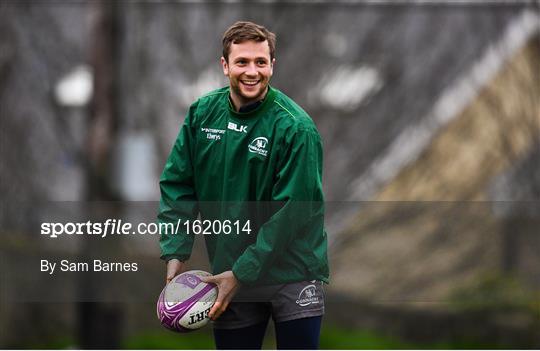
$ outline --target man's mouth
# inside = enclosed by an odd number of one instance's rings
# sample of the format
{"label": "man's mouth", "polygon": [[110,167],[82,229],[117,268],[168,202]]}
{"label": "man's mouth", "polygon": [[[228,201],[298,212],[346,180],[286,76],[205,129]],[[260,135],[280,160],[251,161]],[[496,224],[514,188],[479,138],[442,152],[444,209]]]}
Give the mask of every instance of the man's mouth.
{"label": "man's mouth", "polygon": [[241,80],[241,83],[247,86],[255,86],[261,81],[259,80]]}

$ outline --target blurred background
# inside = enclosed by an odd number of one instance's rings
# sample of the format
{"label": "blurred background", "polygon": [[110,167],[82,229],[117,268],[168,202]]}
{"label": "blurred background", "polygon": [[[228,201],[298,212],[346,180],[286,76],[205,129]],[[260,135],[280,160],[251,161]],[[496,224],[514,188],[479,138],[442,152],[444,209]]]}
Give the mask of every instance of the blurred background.
{"label": "blurred background", "polygon": [[[331,284],[327,286],[327,308],[321,339],[321,348],[540,348],[540,6],[538,1],[495,2],[299,1],[250,2],[240,1],[0,1],[0,348],[213,348],[210,327],[184,336],[163,330],[155,315],[155,302],[163,284],[164,264],[160,262],[156,236],[100,240],[72,237],[53,240],[39,236],[40,222],[117,218],[154,222],[159,198],[158,178],[190,104],[200,95],[227,84],[219,65],[222,33],[236,20],[250,20],[264,25],[277,34],[277,58],[272,83],[309,111],[323,138],[325,155],[324,174],[331,267]],[[97,258],[140,263],[135,273],[84,274],[68,273],[51,277],[39,271],[39,260]],[[198,238],[189,267],[209,269],[202,239]],[[274,348],[270,337],[264,347]]]}

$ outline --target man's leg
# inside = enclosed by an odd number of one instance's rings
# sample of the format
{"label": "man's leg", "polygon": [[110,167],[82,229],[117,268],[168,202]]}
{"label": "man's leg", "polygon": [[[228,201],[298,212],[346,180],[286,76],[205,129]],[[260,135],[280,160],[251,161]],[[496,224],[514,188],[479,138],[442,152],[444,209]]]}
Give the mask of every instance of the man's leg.
{"label": "man's leg", "polygon": [[316,316],[280,322],[276,322],[275,325],[277,349],[318,349],[319,345],[320,330],[321,328],[322,316]]}
{"label": "man's leg", "polygon": [[266,321],[258,324],[242,328],[234,329],[218,329],[214,328],[214,336],[216,347],[216,349],[261,349],[268,322],[268,319]]}
{"label": "man's leg", "polygon": [[217,320],[213,322],[214,336],[217,349],[260,349],[262,345],[263,340],[270,315],[270,303],[250,302],[231,302],[226,310]]}
{"label": "man's leg", "polygon": [[284,284],[280,290],[276,293],[272,299],[272,316],[275,324],[277,345],[278,349],[318,349],[322,317],[324,314],[324,292],[323,283],[319,281],[313,280]]}

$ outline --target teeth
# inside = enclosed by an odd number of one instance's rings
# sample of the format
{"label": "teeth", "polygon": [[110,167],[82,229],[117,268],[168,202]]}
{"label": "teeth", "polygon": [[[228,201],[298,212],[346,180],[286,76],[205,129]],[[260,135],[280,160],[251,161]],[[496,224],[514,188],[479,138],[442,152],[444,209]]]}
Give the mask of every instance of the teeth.
{"label": "teeth", "polygon": [[241,82],[247,85],[255,85],[259,82],[257,81],[243,81]]}

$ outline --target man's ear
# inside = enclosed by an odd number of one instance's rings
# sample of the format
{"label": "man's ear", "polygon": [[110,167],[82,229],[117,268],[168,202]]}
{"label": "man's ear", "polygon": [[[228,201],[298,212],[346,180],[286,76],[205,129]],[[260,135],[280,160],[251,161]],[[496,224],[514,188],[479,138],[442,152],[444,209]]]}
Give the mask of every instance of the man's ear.
{"label": "man's ear", "polygon": [[227,76],[229,75],[229,67],[227,62],[224,57],[221,57],[221,63],[224,75]]}
{"label": "man's ear", "polygon": [[274,57],[271,62],[271,74],[273,74],[273,68],[276,61],[276,60]]}

